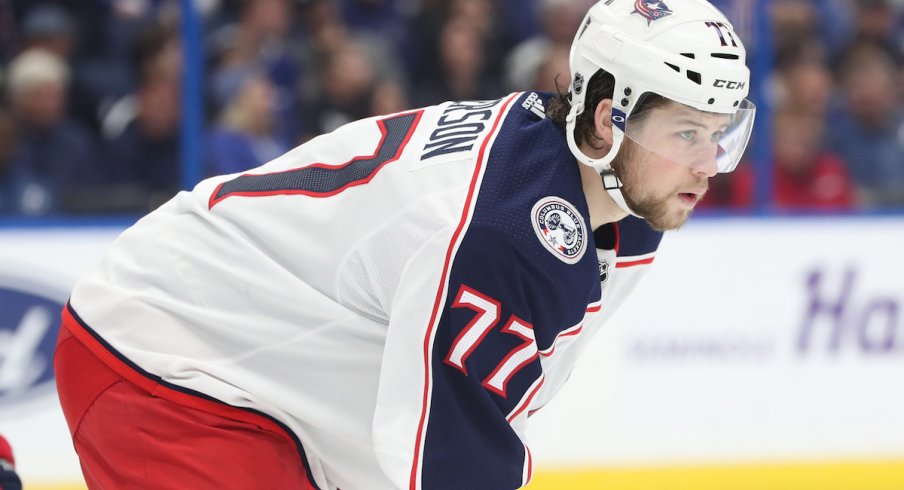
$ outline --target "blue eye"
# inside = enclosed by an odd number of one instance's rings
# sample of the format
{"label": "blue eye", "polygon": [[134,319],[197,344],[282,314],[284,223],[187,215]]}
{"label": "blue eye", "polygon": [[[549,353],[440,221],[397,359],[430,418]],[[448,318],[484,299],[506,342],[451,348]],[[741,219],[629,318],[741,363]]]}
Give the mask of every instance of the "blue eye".
{"label": "blue eye", "polygon": [[696,130],[685,130],[687,131],[682,131],[678,133],[677,133],[679,137],[687,141],[692,141],[695,139],[696,135]]}
{"label": "blue eye", "polygon": [[718,142],[722,137],[725,133],[724,131],[716,131],[718,132],[714,132],[711,136],[711,140],[714,142]]}

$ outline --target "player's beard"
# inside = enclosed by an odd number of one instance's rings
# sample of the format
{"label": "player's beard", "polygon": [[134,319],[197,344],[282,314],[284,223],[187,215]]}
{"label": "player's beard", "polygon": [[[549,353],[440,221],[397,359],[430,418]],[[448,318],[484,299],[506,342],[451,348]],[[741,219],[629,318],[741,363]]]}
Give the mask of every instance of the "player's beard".
{"label": "player's beard", "polygon": [[[655,193],[651,188],[650,184],[657,176],[652,174],[650,170],[642,168],[645,163],[642,153],[646,151],[637,147],[635,143],[626,137],[617,156],[613,161],[612,166],[623,185],[621,191],[627,205],[638,215],[645,219],[652,228],[659,231],[665,231],[678,229],[685,223],[692,213],[692,208],[677,208],[670,203],[676,197],[680,190],[677,186],[665,193]],[[696,187],[706,187],[706,181],[698,183]]]}

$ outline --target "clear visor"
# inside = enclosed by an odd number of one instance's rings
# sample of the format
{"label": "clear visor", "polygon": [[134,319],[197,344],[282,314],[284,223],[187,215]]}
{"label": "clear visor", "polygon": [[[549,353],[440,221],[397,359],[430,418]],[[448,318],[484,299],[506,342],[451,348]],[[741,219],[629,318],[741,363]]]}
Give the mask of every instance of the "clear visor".
{"label": "clear visor", "polygon": [[626,137],[639,146],[660,157],[682,165],[708,172],[715,168],[720,174],[733,171],[744,154],[752,129],[756,110],[754,104],[746,99],[740,103],[735,114],[724,114],[701,111],[686,105],[671,101],[663,105],[632,115],[625,120],[624,114],[617,110],[613,110],[613,124],[622,129]]}

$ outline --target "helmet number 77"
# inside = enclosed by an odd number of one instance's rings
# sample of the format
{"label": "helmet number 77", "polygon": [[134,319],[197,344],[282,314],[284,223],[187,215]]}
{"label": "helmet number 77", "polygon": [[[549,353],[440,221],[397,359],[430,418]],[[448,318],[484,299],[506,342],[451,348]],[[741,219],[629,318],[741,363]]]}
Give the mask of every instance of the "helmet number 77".
{"label": "helmet number 77", "polygon": [[738,47],[738,46],[730,29],[724,24],[720,22],[715,22],[709,21],[704,24],[717,30],[722,46],[728,46],[728,44],[723,33],[727,34],[730,40],[733,47]]}

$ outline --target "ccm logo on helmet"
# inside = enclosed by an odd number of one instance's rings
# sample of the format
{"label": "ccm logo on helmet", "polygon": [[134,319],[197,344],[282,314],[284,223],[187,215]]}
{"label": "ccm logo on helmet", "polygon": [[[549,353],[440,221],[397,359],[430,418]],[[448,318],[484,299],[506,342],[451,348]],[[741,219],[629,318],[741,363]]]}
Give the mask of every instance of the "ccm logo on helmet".
{"label": "ccm logo on helmet", "polygon": [[714,83],[714,87],[733,89],[743,90],[747,84],[744,82],[740,82],[717,79]]}

